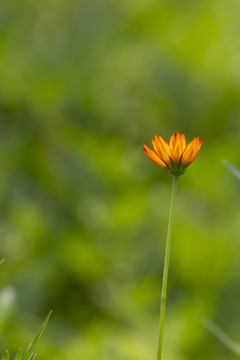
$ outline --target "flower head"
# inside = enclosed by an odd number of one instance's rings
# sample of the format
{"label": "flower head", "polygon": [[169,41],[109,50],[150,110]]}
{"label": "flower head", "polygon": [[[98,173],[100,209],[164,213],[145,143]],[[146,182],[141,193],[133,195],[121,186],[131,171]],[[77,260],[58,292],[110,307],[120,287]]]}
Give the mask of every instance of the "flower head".
{"label": "flower head", "polygon": [[197,157],[198,153],[203,141],[198,139],[200,137],[194,137],[192,141],[187,145],[185,135],[177,132],[176,134],[172,135],[168,143],[160,136],[155,135],[155,136],[152,140],[153,148],[149,148],[145,143],[144,146],[143,151],[147,154],[150,159],[158,165],[165,168],[171,175],[182,175],[193,160]]}

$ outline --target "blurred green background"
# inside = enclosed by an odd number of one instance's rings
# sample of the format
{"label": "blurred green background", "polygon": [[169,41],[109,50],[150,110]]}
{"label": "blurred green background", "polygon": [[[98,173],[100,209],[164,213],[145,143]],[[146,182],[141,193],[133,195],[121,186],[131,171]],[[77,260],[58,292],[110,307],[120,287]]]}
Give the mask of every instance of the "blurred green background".
{"label": "blurred green background", "polygon": [[175,0],[121,0],[67,0],[2,0],[0,6],[0,204],[0,255],[7,260],[1,265],[0,290],[0,352],[8,348],[12,355],[20,345],[27,346],[50,309],[54,310],[48,327],[35,349],[40,359],[63,360],[151,360],[156,358],[161,282],[172,180],[164,170],[152,163],[142,151],[142,144],[151,145],[151,139],[156,133],[167,139],[177,131],[185,133],[188,141],[197,136],[204,140],[199,156],[179,182],[173,236],[164,345],[165,360],[229,360],[237,358],[201,324],[204,317],[210,317],[233,338],[240,342],[240,249],[239,234],[240,228],[239,183],[222,165],[224,158],[240,166],[240,48],[239,1]]}

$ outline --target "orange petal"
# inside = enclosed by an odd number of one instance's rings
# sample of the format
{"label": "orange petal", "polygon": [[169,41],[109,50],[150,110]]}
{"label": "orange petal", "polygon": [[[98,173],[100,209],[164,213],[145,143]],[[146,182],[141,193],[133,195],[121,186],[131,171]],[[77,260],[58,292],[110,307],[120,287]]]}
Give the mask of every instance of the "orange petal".
{"label": "orange petal", "polygon": [[182,155],[181,166],[184,167],[188,164],[190,163],[197,157],[198,153],[203,141],[201,139],[200,141],[198,137],[195,137],[187,146],[185,150]]}
{"label": "orange petal", "polygon": [[160,159],[157,153],[154,149],[150,148],[145,144],[142,146],[144,146],[143,150],[153,162],[165,168],[167,168],[166,164]]}
{"label": "orange petal", "polygon": [[161,159],[165,162],[170,166],[171,165],[169,157],[170,155],[170,150],[168,145],[165,141],[161,136],[156,136],[155,134],[155,138],[152,139],[153,146],[155,150]]}
{"label": "orange petal", "polygon": [[181,149],[181,154],[182,154],[186,147],[186,139],[184,134],[182,133],[179,134],[179,138]]}
{"label": "orange petal", "polygon": [[176,165],[177,165],[184,150],[186,146],[186,142],[185,135],[177,132],[177,133],[171,136],[169,143],[169,145],[171,153],[171,157]]}

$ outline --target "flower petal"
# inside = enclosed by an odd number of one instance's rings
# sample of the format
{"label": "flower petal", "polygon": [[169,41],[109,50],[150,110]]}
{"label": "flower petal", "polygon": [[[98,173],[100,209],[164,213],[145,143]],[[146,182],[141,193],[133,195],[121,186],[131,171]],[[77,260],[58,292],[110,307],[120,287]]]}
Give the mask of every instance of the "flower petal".
{"label": "flower petal", "polygon": [[158,155],[154,149],[150,148],[145,144],[142,146],[144,146],[143,150],[153,162],[160,166],[161,166],[165,168],[167,168],[166,164],[160,159]]}
{"label": "flower petal", "polygon": [[179,134],[179,138],[181,149],[181,154],[182,154],[186,147],[186,139],[184,134],[182,133]]}
{"label": "flower petal", "polygon": [[177,165],[185,148],[186,148],[186,139],[184,134],[180,133],[177,132],[176,134],[172,135],[169,142],[169,146],[171,153],[171,155],[170,155],[175,164]]}
{"label": "flower petal", "polygon": [[156,136],[155,134],[155,138],[152,139],[153,146],[155,150],[161,159],[170,166],[171,164],[169,156],[170,156],[170,151],[169,146],[161,136]]}
{"label": "flower petal", "polygon": [[182,155],[181,166],[184,167],[189,164],[197,157],[198,153],[203,141],[201,139],[200,141],[198,137],[195,137],[187,146]]}

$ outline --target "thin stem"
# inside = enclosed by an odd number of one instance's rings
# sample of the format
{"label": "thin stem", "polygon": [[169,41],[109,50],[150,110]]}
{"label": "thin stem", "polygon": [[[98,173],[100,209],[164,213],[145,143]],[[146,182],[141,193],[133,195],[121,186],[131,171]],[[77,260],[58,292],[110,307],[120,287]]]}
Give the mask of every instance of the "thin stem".
{"label": "thin stem", "polygon": [[166,303],[167,288],[168,272],[170,256],[171,243],[173,224],[174,211],[176,196],[177,184],[178,180],[178,176],[174,176],[173,179],[173,184],[171,201],[169,219],[167,237],[165,253],[164,265],[163,276],[161,296],[160,317],[159,335],[159,339],[158,350],[157,360],[162,360],[163,356],[162,349],[163,342],[164,322]]}

